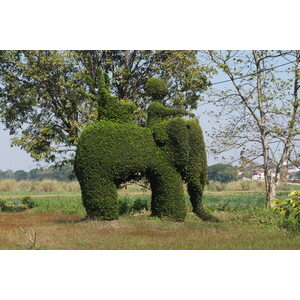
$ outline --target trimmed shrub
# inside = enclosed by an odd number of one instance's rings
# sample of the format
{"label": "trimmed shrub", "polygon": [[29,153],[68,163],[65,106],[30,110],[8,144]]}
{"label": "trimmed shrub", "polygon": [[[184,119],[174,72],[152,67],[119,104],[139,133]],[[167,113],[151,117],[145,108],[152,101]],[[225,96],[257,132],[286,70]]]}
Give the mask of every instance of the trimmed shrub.
{"label": "trimmed shrub", "polygon": [[[75,160],[75,171],[81,187],[83,202],[89,217],[95,217],[107,220],[117,219],[120,213],[125,213],[129,208],[124,204],[118,206],[117,195],[117,187],[126,182],[133,180],[139,180],[145,177],[149,180],[152,192],[151,205],[152,216],[169,217],[177,221],[184,221],[187,211],[183,187],[183,179],[187,184],[191,202],[195,213],[201,218],[208,219],[208,214],[204,211],[201,203],[204,186],[207,182],[207,167],[204,141],[199,123],[195,120],[185,120],[173,117],[190,114],[184,110],[165,107],[155,100],[148,108],[148,128],[143,128],[131,122],[134,107],[131,103],[123,102],[109,96],[107,83],[102,76],[101,87],[98,100],[99,108],[98,121],[88,126],[83,132],[79,140]],[[162,99],[167,92],[161,83],[155,79],[150,79],[147,87],[153,98]],[[147,204],[138,200],[134,205],[138,211]]]}
{"label": "trimmed shrub", "polygon": [[156,100],[160,101],[164,99],[163,98],[167,96],[168,92],[168,87],[166,83],[162,80],[158,78],[149,78],[147,81],[145,88],[145,90],[148,96],[151,97],[152,100]]}
{"label": "trimmed shrub", "polygon": [[182,179],[187,185],[188,191],[193,208],[193,212],[195,213],[201,218],[208,219],[208,213],[204,213],[202,202],[202,198],[204,187],[208,182],[207,175],[207,163],[204,140],[201,128],[197,120],[186,120],[179,118],[174,118],[169,120],[165,120],[151,125],[153,132],[153,136],[156,143],[166,154],[172,164],[180,175]]}
{"label": "trimmed shrub", "polygon": [[112,97],[105,107],[101,110],[101,114],[99,115],[99,119],[102,120],[108,120],[116,122],[123,122],[132,121],[133,117],[133,113],[136,108],[135,104],[134,103],[126,102],[122,102],[117,99]]}
{"label": "trimmed shrub", "polygon": [[181,108],[172,108],[164,106],[163,104],[158,101],[153,101],[149,106],[147,111],[148,121],[148,126],[150,127],[154,125],[155,124],[159,124],[159,122],[177,117],[186,116],[194,116],[194,114],[190,113],[186,110]]}
{"label": "trimmed shrub", "polygon": [[[76,156],[75,171],[81,186],[84,205],[89,216],[94,217],[100,217],[106,220],[116,219],[118,217],[117,194],[117,186],[128,181],[140,179],[145,176],[149,178],[150,184],[153,192],[152,197],[152,214],[156,215],[173,217],[178,220],[183,220],[186,214],[182,183],[180,176],[172,166],[166,156],[154,143],[150,129],[140,127],[130,122],[122,123],[101,120],[87,127],[81,135],[77,150]],[[157,178],[161,178],[158,183]]]}

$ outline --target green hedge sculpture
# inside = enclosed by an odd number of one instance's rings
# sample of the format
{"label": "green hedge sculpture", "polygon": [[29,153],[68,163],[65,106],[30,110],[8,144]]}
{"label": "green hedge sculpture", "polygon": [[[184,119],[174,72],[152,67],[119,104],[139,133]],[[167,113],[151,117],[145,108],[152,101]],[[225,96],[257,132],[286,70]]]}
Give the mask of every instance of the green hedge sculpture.
{"label": "green hedge sculpture", "polygon": [[[183,182],[187,183],[187,187],[194,213],[203,219],[209,219],[209,215],[204,212],[202,205],[202,195],[204,186],[207,182],[207,167],[205,146],[201,129],[197,120],[188,120],[178,117],[190,114],[184,110],[165,107],[158,98],[148,106],[148,124],[147,128],[136,125],[131,121],[135,107],[132,103],[121,101],[107,94],[109,87],[106,83],[104,75],[102,76],[103,86],[102,94],[99,98],[99,114],[98,121],[88,126],[82,133],[78,143],[75,162],[75,171],[81,187],[83,202],[89,217],[109,220],[118,219],[117,187],[121,184],[131,180],[138,180],[145,177],[149,180],[152,192],[151,211],[153,216],[170,218],[177,221],[184,221],[187,211],[183,187]],[[164,92],[158,93],[154,91],[156,95],[165,96]]]}

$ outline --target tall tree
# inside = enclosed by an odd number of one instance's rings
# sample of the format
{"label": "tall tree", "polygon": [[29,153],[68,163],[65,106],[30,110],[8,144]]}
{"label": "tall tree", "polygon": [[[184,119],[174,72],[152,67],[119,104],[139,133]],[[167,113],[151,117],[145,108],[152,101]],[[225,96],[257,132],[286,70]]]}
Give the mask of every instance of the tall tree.
{"label": "tall tree", "polygon": [[49,162],[64,163],[73,159],[78,137],[82,129],[97,118],[97,103],[101,82],[98,75],[102,72],[107,73],[111,83],[112,93],[119,98],[136,103],[142,117],[149,100],[145,95],[144,87],[148,77],[159,77],[167,82],[170,91],[168,101],[169,106],[195,108],[202,92],[209,85],[205,74],[208,69],[198,64],[196,51],[156,51],[118,50],[116,51],[0,51],[0,117],[2,121],[13,136],[13,144],[22,147],[37,160],[43,159]]}
{"label": "tall tree", "polygon": [[[203,53],[214,66],[227,75],[228,82],[223,82],[224,86],[220,89],[213,85],[211,101],[221,108],[218,112],[218,118],[225,116],[222,128],[214,128],[213,133],[214,139],[213,151],[220,154],[225,151],[236,149],[240,150],[240,160],[246,164],[255,161],[261,162],[264,170],[266,194],[266,206],[271,207],[276,195],[276,190],[280,180],[280,173],[287,162],[293,159],[293,153],[295,153],[297,137],[300,133],[299,112],[299,91],[300,79],[299,75],[300,59],[300,51],[254,51],[208,51]],[[272,163],[275,163],[275,174],[272,174]]]}
{"label": "tall tree", "polygon": [[237,172],[236,168],[231,165],[227,164],[215,164],[208,167],[208,179],[214,181],[219,181],[223,183],[225,183],[237,180]]}
{"label": "tall tree", "polygon": [[112,93],[120,99],[128,99],[137,103],[139,106],[144,107],[147,103],[147,99],[144,87],[148,78],[153,77],[158,77],[164,80],[167,84],[169,88],[168,100],[170,105],[180,107],[195,108],[203,90],[207,87],[208,83],[205,73],[210,69],[199,64],[197,57],[197,51],[180,51],[162,50],[158,51],[120,50],[112,51],[77,51],[78,57],[83,67],[87,72],[91,83],[95,82],[97,75],[96,68],[100,68],[111,77],[111,83]]}

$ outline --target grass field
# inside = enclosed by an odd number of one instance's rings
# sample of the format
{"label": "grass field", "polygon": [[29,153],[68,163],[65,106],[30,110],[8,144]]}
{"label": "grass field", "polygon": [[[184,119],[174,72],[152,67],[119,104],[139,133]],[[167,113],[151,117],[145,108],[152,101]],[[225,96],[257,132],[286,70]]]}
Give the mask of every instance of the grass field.
{"label": "grass field", "polygon": [[[165,219],[161,220],[150,216],[149,210],[143,209],[132,210],[115,221],[86,220],[84,207],[82,206],[80,193],[76,191],[55,190],[48,192],[10,191],[0,192],[0,198],[9,203],[16,201],[29,194],[37,206],[24,212],[16,213],[0,212],[0,249],[140,249],[300,249],[300,235],[278,227],[278,216],[264,208],[264,193],[260,191],[224,191],[220,192],[206,191],[203,200],[204,204],[220,221],[219,223],[203,222],[189,212],[186,222],[178,223]],[[123,189],[119,191],[120,202],[133,205],[138,202],[150,204],[150,192],[135,186],[129,186],[127,190]],[[281,191],[278,196],[283,197],[287,196],[288,191]]]}

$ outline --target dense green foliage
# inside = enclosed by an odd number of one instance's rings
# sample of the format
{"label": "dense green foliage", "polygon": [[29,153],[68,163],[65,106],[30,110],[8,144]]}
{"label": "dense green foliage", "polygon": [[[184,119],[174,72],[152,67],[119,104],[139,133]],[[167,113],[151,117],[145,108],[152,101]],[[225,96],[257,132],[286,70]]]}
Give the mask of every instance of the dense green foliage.
{"label": "dense green foliage", "polygon": [[32,207],[33,209],[36,205],[36,204],[32,198],[29,196],[27,196],[22,199],[22,204],[27,205],[27,207],[31,209]]}
{"label": "dense green foliage", "polygon": [[117,99],[112,97],[111,101],[108,102],[106,106],[101,109],[98,118],[101,120],[109,120],[117,122],[125,122],[132,121],[133,119],[133,113],[136,108],[136,107],[133,103],[127,102],[121,102]]}
{"label": "dense green foliage", "polygon": [[180,108],[173,108],[164,106],[163,104],[158,101],[153,101],[149,106],[147,110],[148,122],[148,126],[152,126],[154,123],[158,123],[158,122],[176,117],[183,116],[194,116],[193,114],[184,109]]}
{"label": "dense green foliage", "polygon": [[153,124],[151,127],[153,131],[153,136],[156,143],[167,155],[171,163],[179,173],[184,181],[187,185],[190,198],[193,207],[193,211],[202,218],[206,218],[209,216],[204,216],[204,212],[202,206],[202,197],[204,186],[207,182],[207,166],[205,146],[201,129],[198,122],[195,120],[186,120],[179,118],[172,118],[174,119],[167,120]]}
{"label": "dense green foliage", "polygon": [[279,199],[275,200],[275,203],[274,210],[280,213],[283,217],[282,223],[281,224],[282,226],[292,230],[299,231],[300,229],[300,192],[298,191],[294,191],[288,195],[288,198],[281,200]]}
{"label": "dense green foliage", "polygon": [[237,180],[237,173],[236,169],[232,166],[227,164],[214,164],[216,165],[209,166],[208,169],[208,179],[214,181],[218,181],[224,183]]}
{"label": "dense green foliage", "polygon": [[[152,192],[151,210],[153,216],[163,217],[167,216],[179,221],[183,221],[186,215],[186,207],[184,199],[182,180],[187,183],[193,210],[199,217],[208,218],[203,210],[201,202],[204,186],[207,182],[207,168],[205,148],[201,128],[196,120],[189,121],[178,118],[167,118],[163,111],[168,110],[168,116],[175,117],[178,113],[178,109],[166,108],[160,103],[155,101],[149,106],[150,118],[149,128],[143,128],[129,121],[132,105],[108,96],[107,92],[109,88],[102,75],[102,88],[99,92],[99,99],[100,107],[98,121],[86,128],[83,132],[78,144],[75,163],[75,171],[81,186],[84,205],[90,217],[99,217],[109,220],[118,218],[117,187],[121,184],[131,180],[138,180],[145,177],[149,180]],[[158,117],[152,117],[150,107],[154,107]],[[160,87],[154,86],[152,90],[153,94]],[[185,110],[183,114],[188,114]]]}
{"label": "dense green foliage", "polygon": [[160,216],[171,216],[178,220],[183,220],[185,216],[185,202],[183,198],[183,190],[180,176],[176,171],[169,163],[165,155],[156,146],[153,140],[151,130],[146,128],[142,128],[130,122],[122,123],[101,120],[87,127],[81,136],[77,151],[76,158],[75,170],[81,186],[83,199],[88,215],[92,217],[99,216],[105,219],[114,219],[118,217],[117,194],[117,186],[132,179],[138,179],[146,175],[150,181],[152,192],[152,214]]}
{"label": "dense green foliage", "polygon": [[23,170],[18,170],[14,172],[12,170],[2,171],[0,169],[0,180],[7,179],[15,179],[16,181],[27,180],[40,180],[38,181],[49,179],[61,181],[65,181],[74,180],[73,169],[71,166],[65,166],[61,168],[59,168],[49,167],[45,169],[41,168],[37,168],[33,169],[28,172],[27,172]]}
{"label": "dense green foliage", "polygon": [[158,78],[149,78],[147,81],[145,89],[148,96],[151,97],[151,100],[161,100],[167,96],[168,94],[168,87],[166,83],[162,80]]}

